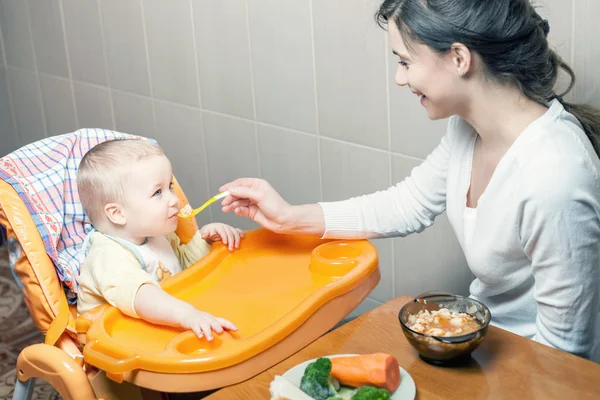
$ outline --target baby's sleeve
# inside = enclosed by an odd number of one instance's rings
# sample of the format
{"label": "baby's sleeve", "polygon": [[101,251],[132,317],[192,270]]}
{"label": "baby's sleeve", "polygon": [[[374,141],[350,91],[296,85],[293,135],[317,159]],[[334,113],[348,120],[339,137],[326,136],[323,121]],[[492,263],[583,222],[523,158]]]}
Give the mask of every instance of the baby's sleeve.
{"label": "baby's sleeve", "polygon": [[211,247],[201,236],[198,230],[188,244],[182,244],[176,234],[171,234],[167,236],[167,238],[173,249],[181,265],[182,269],[184,269],[194,264],[209,252]]}
{"label": "baby's sleeve", "polygon": [[126,250],[122,248],[116,247],[110,251],[104,251],[98,254],[90,265],[92,276],[99,293],[109,303],[127,315],[132,317],[139,318],[135,310],[135,298],[140,287],[145,284],[150,284],[160,287],[150,274],[143,270],[135,257]]}

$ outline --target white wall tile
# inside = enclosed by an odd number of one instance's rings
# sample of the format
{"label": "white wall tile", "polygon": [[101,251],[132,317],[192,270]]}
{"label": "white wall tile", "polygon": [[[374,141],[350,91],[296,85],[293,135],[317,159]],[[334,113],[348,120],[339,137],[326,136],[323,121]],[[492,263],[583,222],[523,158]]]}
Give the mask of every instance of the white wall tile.
{"label": "white wall tile", "polygon": [[[198,207],[214,194],[208,192],[208,175],[206,165],[206,155],[204,143],[201,110],[180,106],[159,101],[155,101],[154,105],[155,109],[157,127],[155,137],[172,163],[173,172],[193,207]],[[200,226],[211,222],[211,210],[206,210],[196,216]]]}
{"label": "white wall tile", "polygon": [[[572,58],[573,20],[573,0],[537,0],[537,10],[540,15],[548,20],[550,28],[548,38],[551,48],[556,51],[570,66],[573,62]],[[559,71],[559,78],[555,91],[560,94],[566,90],[570,82],[570,77],[561,71]],[[565,99],[572,100],[573,91]]]}
{"label": "white wall tile", "polygon": [[[6,65],[5,60],[4,51],[4,47],[1,39],[0,41],[0,64],[1,66],[5,66]],[[2,6],[0,2],[0,10],[2,10]],[[2,18],[0,16],[0,23],[2,22]],[[0,32],[1,34],[1,29]]]}
{"label": "white wall tile", "polygon": [[18,143],[16,130],[14,125],[6,76],[6,72],[4,67],[0,67],[0,72],[0,148],[0,158],[11,152],[19,147]]}
{"label": "white wall tile", "polygon": [[35,73],[20,69],[8,68],[6,72],[8,77],[8,84],[12,99],[19,139],[19,147],[46,137],[42,113],[43,112],[40,97],[40,91]]}
{"label": "white wall tile", "polygon": [[593,105],[600,108],[600,76],[598,73],[598,65],[600,65],[600,48],[597,43],[600,43],[600,31],[597,26],[600,13],[600,2],[593,0],[577,0],[575,3],[575,14],[574,35],[575,43],[574,66],[577,77],[574,96],[576,101]]}
{"label": "white wall tile", "polygon": [[98,4],[98,0],[63,0],[64,20],[72,75],[73,79],[81,81],[104,85],[108,85],[108,76],[107,72]]}
{"label": "white wall tile", "polygon": [[573,0],[538,0],[534,3],[537,5],[536,10],[542,17],[548,20],[550,28],[548,39],[551,45],[566,62],[571,62],[572,37],[573,29],[572,22],[573,12]]}
{"label": "white wall tile", "polygon": [[[264,122],[313,133],[316,133],[316,114],[310,6],[310,0],[282,1],[254,0],[248,2],[250,22],[250,32],[253,70],[256,98],[257,120]],[[285,20],[285,27],[281,26]]]}
{"label": "white wall tile", "polygon": [[38,72],[69,78],[63,27],[59,0],[28,0],[30,21]]}
{"label": "white wall tile", "polygon": [[358,317],[365,313],[366,313],[382,305],[383,304],[369,297],[368,297],[348,315],[347,318],[351,318],[350,319]]}
{"label": "white wall tile", "polygon": [[104,41],[106,49],[109,75],[111,87],[117,89],[143,95],[150,95],[150,88],[147,57],[142,17],[141,0],[100,0],[101,19],[104,33]]}
{"label": "white wall tile", "polygon": [[387,98],[385,70],[385,33],[376,24],[373,17],[378,4],[368,0],[332,0],[328,1],[313,1],[315,55],[320,133],[324,136],[346,140],[387,150],[389,146]]}
{"label": "white wall tile", "polygon": [[259,156],[262,175],[287,201],[293,204],[301,204],[314,203],[320,201],[320,188],[318,142],[317,136],[298,133],[283,129],[270,126],[258,125],[259,141]]}
{"label": "white wall tile", "polygon": [[144,5],[151,76],[154,97],[174,102],[195,106],[199,106],[199,101],[195,60],[194,43],[190,2],[181,0],[165,2],[164,0],[145,0]]}
{"label": "white wall tile", "polygon": [[110,92],[107,88],[89,85],[84,83],[74,82],[74,88],[75,98],[79,128],[94,128],[115,129],[111,108],[110,96]]}
{"label": "white wall tile", "polygon": [[370,241],[376,246],[379,259],[379,267],[381,275],[380,281],[377,287],[368,296],[377,301],[382,302],[388,301],[394,297],[394,286],[393,271],[394,267],[393,248],[393,241],[390,239],[379,239]]}
{"label": "white wall tile", "polygon": [[193,9],[202,106],[209,110],[246,118],[254,118],[254,113],[251,73],[247,27],[247,15],[244,0],[193,0]]}
{"label": "white wall tile", "polygon": [[32,40],[29,28],[29,22],[28,9],[26,1],[20,0],[2,0],[0,3],[0,25],[1,25],[7,64],[9,66],[18,67],[34,71],[35,69]]}
{"label": "white wall tile", "polygon": [[44,112],[47,126],[48,136],[52,136],[72,132],[77,130],[73,94],[70,81],[45,75],[40,75],[40,82]]}
{"label": "white wall tile", "polygon": [[323,189],[323,197],[325,201],[331,201],[344,200],[351,197],[372,193],[379,190],[387,189],[390,181],[390,173],[389,156],[384,152],[325,139],[321,139],[321,154]]}
{"label": "white wall tile", "polygon": [[[230,117],[204,112],[203,117],[207,154],[209,165],[209,184],[211,196],[217,193],[220,186],[239,177],[259,177],[256,137],[254,127],[254,123]],[[222,214],[219,205],[214,205],[212,209],[214,221],[227,223],[245,229],[250,229],[258,227],[253,222],[245,218],[237,217],[232,213]]]}
{"label": "white wall tile", "polygon": [[139,135],[146,137],[154,137],[156,131],[154,122],[153,111],[153,104],[152,99],[117,91],[113,91],[112,95],[114,111],[116,130],[121,132]]}

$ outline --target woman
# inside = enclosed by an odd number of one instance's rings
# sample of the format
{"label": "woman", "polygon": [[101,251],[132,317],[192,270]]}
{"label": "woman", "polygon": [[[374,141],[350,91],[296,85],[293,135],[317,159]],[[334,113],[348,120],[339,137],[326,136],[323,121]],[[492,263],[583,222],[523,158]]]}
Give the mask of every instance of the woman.
{"label": "woman", "polygon": [[223,210],[249,217],[263,226],[276,232],[318,235],[330,238],[370,238],[404,236],[431,226],[436,216],[446,211],[475,278],[470,287],[472,297],[479,299],[491,309],[495,325],[553,347],[589,358],[593,351],[600,285],[600,186],[598,175],[600,161],[596,152],[600,147],[600,113],[591,107],[568,104],[553,90],[560,67],[574,79],[573,71],[547,46],[548,23],[539,16],[527,0],[385,0],[376,14],[381,25],[387,25],[393,51],[398,57],[397,85],[406,87],[418,96],[430,119],[450,118],[447,131],[440,144],[408,178],[386,191],[339,202],[290,207],[264,180],[240,179],[221,187],[232,194],[223,200]]}

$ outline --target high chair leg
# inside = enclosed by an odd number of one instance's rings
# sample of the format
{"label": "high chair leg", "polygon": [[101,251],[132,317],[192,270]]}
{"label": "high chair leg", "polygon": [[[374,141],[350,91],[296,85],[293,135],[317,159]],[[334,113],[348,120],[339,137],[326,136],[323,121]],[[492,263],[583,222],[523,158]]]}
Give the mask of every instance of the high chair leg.
{"label": "high chair leg", "polygon": [[25,382],[21,382],[19,379],[16,380],[13,395],[13,400],[31,400],[35,383],[35,378],[31,378]]}
{"label": "high chair leg", "polygon": [[[17,362],[17,382],[15,395],[23,396],[32,391],[35,377],[41,379],[49,383],[61,396],[65,400],[92,400],[96,398],[86,374],[80,365],[64,351],[53,346],[42,344],[35,344],[25,348],[19,355]],[[15,400],[28,399],[30,397],[14,397]]]}

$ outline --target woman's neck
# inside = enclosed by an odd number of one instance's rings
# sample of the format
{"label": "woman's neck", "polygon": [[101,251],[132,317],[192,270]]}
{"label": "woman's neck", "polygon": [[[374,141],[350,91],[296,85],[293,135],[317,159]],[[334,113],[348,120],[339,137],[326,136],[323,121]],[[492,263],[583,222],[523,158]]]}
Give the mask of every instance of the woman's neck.
{"label": "woman's neck", "polygon": [[470,99],[460,116],[472,126],[480,136],[482,145],[494,148],[507,150],[521,133],[534,121],[540,117],[547,111],[547,107],[539,104],[524,96],[516,89],[502,87],[488,83],[474,84],[470,89]]}

